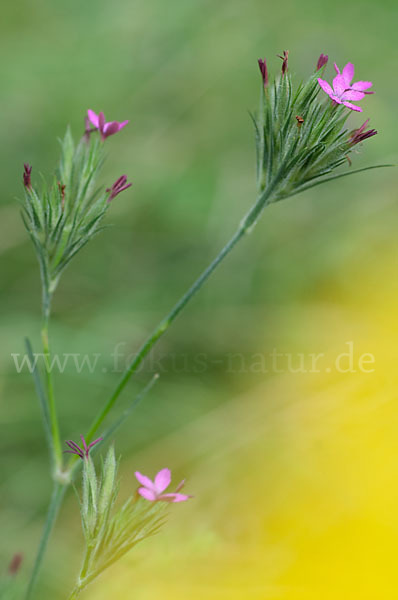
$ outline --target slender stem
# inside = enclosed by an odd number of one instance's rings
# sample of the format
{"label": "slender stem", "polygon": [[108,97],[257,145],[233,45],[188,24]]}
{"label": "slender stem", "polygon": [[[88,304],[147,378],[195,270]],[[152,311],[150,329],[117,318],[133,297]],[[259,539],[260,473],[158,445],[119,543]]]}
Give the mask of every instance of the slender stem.
{"label": "slender stem", "polygon": [[51,360],[49,340],[49,322],[51,302],[51,293],[44,289],[43,296],[43,318],[41,334],[42,340],[43,351],[45,359],[46,381],[47,395],[50,421],[52,441],[54,466],[59,472],[62,468],[62,452],[60,434],[55,400],[54,389],[51,367]]}
{"label": "slender stem", "polygon": [[[53,465],[54,471],[53,476],[62,473],[62,453],[59,428],[57,415],[51,369],[50,358],[49,335],[49,320],[50,316],[52,292],[50,292],[47,277],[43,277],[43,295],[42,306],[43,316],[41,333],[43,349],[43,353],[45,357],[46,377],[46,384],[48,407],[48,413],[50,424],[50,433],[51,441],[50,446],[52,453]],[[47,514],[45,523],[27,590],[25,600],[29,600],[33,592],[43,560],[48,541],[66,490],[68,486],[68,481],[66,480],[62,483],[54,478],[54,485],[53,492]]]}
{"label": "slender stem", "polygon": [[131,377],[155,344],[163,335],[189,301],[198,291],[217,267],[231,251],[243,236],[251,230],[267,203],[275,186],[271,184],[261,193],[256,202],[243,220],[235,233],[217,256],[204,271],[175,305],[167,316],[163,319],[144,343],[139,350],[137,354],[124,373],[115,390],[97,417],[92,424],[87,435],[89,441],[99,428],[104,420],[107,416]]}
{"label": "slender stem", "polygon": [[[167,330],[189,301],[203,285],[217,267],[230,252],[244,235],[248,233],[255,224],[258,218],[265,207],[274,189],[272,182],[260,195],[256,202],[243,220],[235,233],[218,255],[202,273],[199,277],[175,305],[167,316],[163,319],[144,343],[122,377],[114,392],[92,425],[85,439],[90,440],[101,425],[130,379],[151,349]],[[47,517],[47,521],[40,545],[27,595],[25,600],[29,600],[43,557],[53,525],[67,485],[61,486],[62,494],[56,496],[54,492]],[[48,390],[52,392],[49,396],[49,403],[52,432],[54,439],[54,447],[57,443],[56,456],[62,459],[60,439],[56,414],[51,375],[49,371],[47,381]],[[50,296],[44,310],[43,331],[43,346],[49,356],[48,331],[48,321],[50,301]],[[81,589],[77,587],[72,593],[68,600],[75,600],[80,593]],[[55,490],[60,489],[60,485],[56,484]]]}
{"label": "slender stem", "polygon": [[67,487],[59,483],[55,483],[50,503],[47,514],[46,520],[40,541],[38,550],[25,597],[25,600],[30,600],[34,589],[43,560],[48,541],[52,530]]}

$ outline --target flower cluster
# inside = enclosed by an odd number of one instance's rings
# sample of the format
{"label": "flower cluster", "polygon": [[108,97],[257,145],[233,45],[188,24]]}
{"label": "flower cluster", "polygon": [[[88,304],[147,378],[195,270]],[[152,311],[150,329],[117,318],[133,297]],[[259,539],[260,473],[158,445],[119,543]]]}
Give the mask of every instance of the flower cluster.
{"label": "flower cluster", "polygon": [[[70,261],[102,228],[102,222],[111,200],[131,186],[125,174],[119,177],[114,184],[102,191],[97,187],[97,180],[104,161],[104,142],[108,137],[117,133],[127,125],[128,120],[106,122],[103,111],[98,114],[91,110],[87,111],[85,134],[76,146],[68,128],[62,143],[61,160],[54,179],[48,186],[44,181],[42,190],[38,190],[32,182],[32,168],[28,163],[24,163],[23,181],[25,192],[25,201],[22,214],[25,226],[33,242],[38,258],[41,270],[45,296],[50,297],[57,285],[60,275]],[[99,131],[100,139],[92,135],[95,131]]]}
{"label": "flower cluster", "polygon": [[163,469],[158,472],[154,481],[138,472],[134,473],[142,486],[138,490],[138,494],[131,497],[119,507],[115,506],[119,488],[117,480],[117,464],[113,447],[109,448],[99,477],[90,454],[90,448],[101,440],[87,444],[82,436],[83,449],[73,442],[67,442],[71,452],[83,458],[83,490],[80,505],[86,548],[83,566],[72,597],[78,596],[82,590],[105,570],[140,542],[156,533],[163,524],[168,504],[188,500],[190,496],[178,493],[185,481],[180,483],[175,493],[164,493],[171,480],[170,469]]}
{"label": "flower cluster", "polygon": [[[300,84],[295,91],[289,71],[289,52],[285,50],[282,55],[277,55],[283,60],[280,76],[271,78],[266,59],[258,59],[262,82],[260,109],[258,114],[253,116],[256,132],[257,158],[257,181],[260,200],[247,221],[247,227],[251,227],[265,205],[288,197],[329,180],[328,175],[340,166],[350,164],[349,155],[355,145],[377,134],[375,129],[366,130],[368,120],[361,126],[350,133],[344,126],[351,111],[361,112],[362,108],[353,103],[364,99],[366,95],[374,93],[369,90],[373,83],[369,81],[354,81],[354,65],[350,62],[341,70],[334,64],[336,75],[333,80],[333,87],[321,77],[328,63],[328,55],[321,54],[315,64],[315,70],[306,83]],[[331,100],[326,102],[318,95],[321,91],[325,92]]]}

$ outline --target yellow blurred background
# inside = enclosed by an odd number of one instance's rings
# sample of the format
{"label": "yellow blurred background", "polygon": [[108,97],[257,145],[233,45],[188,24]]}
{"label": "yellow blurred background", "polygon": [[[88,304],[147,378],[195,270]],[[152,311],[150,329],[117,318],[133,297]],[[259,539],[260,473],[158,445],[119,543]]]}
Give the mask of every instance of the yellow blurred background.
{"label": "yellow blurred background", "polygon": [[[174,598],[316,600],[320,599],[396,599],[397,485],[397,249],[396,172],[391,168],[343,179],[269,208],[250,237],[240,245],[174,325],[123,397],[120,410],[157,370],[161,378],[120,433],[115,445],[121,456],[121,495],[126,496],[135,490],[134,469],[153,475],[162,467],[171,467],[175,483],[186,476],[186,490],[196,496],[189,502],[173,507],[171,519],[161,534],[138,547],[83,594],[87,600]],[[77,1],[41,0],[32,4],[24,0],[4,6],[0,30],[2,89],[0,94],[2,195],[0,201],[0,447],[0,558],[5,566],[15,550],[26,555],[21,577],[28,576],[51,490],[39,413],[29,373],[16,374],[11,354],[24,352],[23,337],[28,334],[38,351],[40,323],[40,289],[36,261],[20,220],[15,196],[21,197],[21,164],[32,162],[35,174],[52,175],[58,142],[69,122],[76,138],[81,134],[86,109],[103,110],[109,119],[131,119],[127,128],[110,140],[103,184],[127,172],[135,186],[115,201],[107,221],[113,225],[85,249],[64,275],[54,305],[52,335],[55,352],[101,353],[100,366],[94,373],[78,373],[71,367],[55,381],[64,439],[78,439],[119,378],[112,368],[116,345],[129,355],[140,343],[225,242],[255,196],[253,130],[247,111],[256,107],[259,84],[257,57],[267,56],[271,69],[281,68],[276,53],[290,49],[290,69],[298,82],[312,72],[321,51],[341,66],[352,60],[359,79],[372,79],[376,93],[363,101],[364,114],[349,117],[353,128],[369,117],[379,133],[353,155],[354,167],[396,161],[396,3],[391,1],[351,3],[307,0],[272,4],[258,1],[156,0]],[[69,592],[83,552],[76,498],[72,492],[67,498],[51,543],[37,597],[63,600]],[[352,346],[355,372],[339,372],[335,360]],[[323,354],[318,372],[307,372],[310,354]],[[375,358],[367,373],[358,367],[363,353]],[[303,354],[306,372],[289,372],[286,354],[297,371]],[[272,369],[270,353],[283,353],[277,371]]]}

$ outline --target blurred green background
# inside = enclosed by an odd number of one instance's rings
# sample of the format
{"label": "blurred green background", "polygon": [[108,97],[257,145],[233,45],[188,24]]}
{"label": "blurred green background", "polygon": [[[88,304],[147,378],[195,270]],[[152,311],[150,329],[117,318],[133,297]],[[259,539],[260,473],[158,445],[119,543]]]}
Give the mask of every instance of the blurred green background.
{"label": "blurred green background", "polygon": [[[21,223],[16,197],[22,198],[22,162],[32,163],[35,176],[52,174],[67,123],[79,138],[87,108],[104,111],[107,119],[130,120],[128,127],[107,142],[109,154],[102,179],[105,186],[126,172],[134,185],[114,202],[107,221],[113,224],[81,253],[64,276],[55,299],[52,328],[54,352],[101,353],[96,373],[76,373],[72,366],[55,378],[63,438],[78,438],[117,381],[112,355],[116,345],[129,356],[224,244],[255,197],[253,128],[247,111],[256,107],[259,87],[258,56],[266,56],[271,70],[281,68],[276,53],[290,49],[290,70],[298,82],[312,72],[321,51],[341,66],[352,60],[358,79],[372,79],[376,93],[363,100],[364,115],[352,114],[349,122],[356,128],[366,119],[380,132],[353,155],[354,167],[396,161],[396,54],[397,3],[392,1],[351,3],[315,1],[268,3],[257,0],[126,1],[37,0],[4,4],[0,26],[1,81],[0,316],[0,435],[0,557],[5,566],[14,550],[25,553],[24,577],[31,564],[51,488],[38,408],[29,374],[16,372],[11,354],[24,352],[24,336],[29,336],[39,351],[40,289],[36,258]],[[177,510],[166,532],[113,569],[87,596],[146,599],[158,597],[225,598],[304,598],[335,597],[354,580],[360,598],[373,597],[372,563],[360,562],[343,577],[339,560],[343,535],[347,556],[354,556],[381,523],[377,516],[356,520],[363,499],[371,497],[368,473],[357,466],[372,463],[367,453],[376,436],[385,479],[374,484],[382,496],[392,497],[393,466],[398,454],[392,426],[397,423],[393,405],[396,363],[397,224],[395,169],[372,172],[339,181],[269,208],[255,231],[235,251],[177,321],[121,399],[120,409],[157,369],[162,374],[158,383],[121,432],[116,447],[123,456],[123,492],[134,486],[132,471],[137,468],[152,474],[167,464],[178,476],[186,475],[195,500]],[[368,376],[276,374],[226,368],[226,357],[235,352],[247,358],[279,348],[281,352],[343,352],[348,339],[378,356],[376,373]],[[78,564],[81,542],[75,497],[69,495],[52,543],[38,597],[64,599]],[[348,521],[326,520],[328,498],[332,506],[350,506]],[[376,552],[379,560],[374,581],[390,581],[390,565]],[[389,547],[382,535],[371,547]],[[205,368],[196,368],[198,357],[205,355]],[[366,419],[356,434],[349,427]],[[391,413],[377,412],[390,401]],[[302,405],[309,422],[296,413]],[[332,462],[315,459],[326,452]],[[396,534],[396,518],[387,535]]]}

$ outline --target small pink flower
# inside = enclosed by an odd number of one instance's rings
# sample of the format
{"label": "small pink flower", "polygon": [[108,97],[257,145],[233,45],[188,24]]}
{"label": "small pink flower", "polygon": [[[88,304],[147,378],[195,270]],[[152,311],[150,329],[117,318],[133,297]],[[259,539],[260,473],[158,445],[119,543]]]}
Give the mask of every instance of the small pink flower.
{"label": "small pink flower", "polygon": [[365,95],[375,93],[364,91],[372,86],[372,82],[366,81],[360,81],[353,83],[351,83],[354,76],[354,65],[351,63],[347,63],[341,72],[335,63],[334,66],[337,74],[333,80],[333,88],[324,80],[318,77],[318,82],[321,87],[335,103],[341,104],[354,111],[362,112],[362,109],[350,101],[358,101],[363,99]]}
{"label": "small pink flower", "polygon": [[[90,109],[89,108],[87,112],[89,121],[94,125],[94,127],[100,131],[100,134],[103,141],[108,137],[116,133],[128,124],[128,120],[121,122],[113,121],[109,122],[105,122],[105,117],[103,112],[100,112],[98,116],[95,112]],[[87,132],[87,125],[86,127],[86,134]]]}
{"label": "small pink flower", "polygon": [[163,493],[170,484],[171,480],[171,474],[170,469],[166,468],[159,471],[155,477],[154,481],[139,472],[135,472],[135,476],[142,487],[138,487],[138,492],[142,497],[151,502],[162,501],[173,503],[185,501],[193,496],[178,493],[182,488],[185,482],[185,479],[178,485],[175,493]]}

